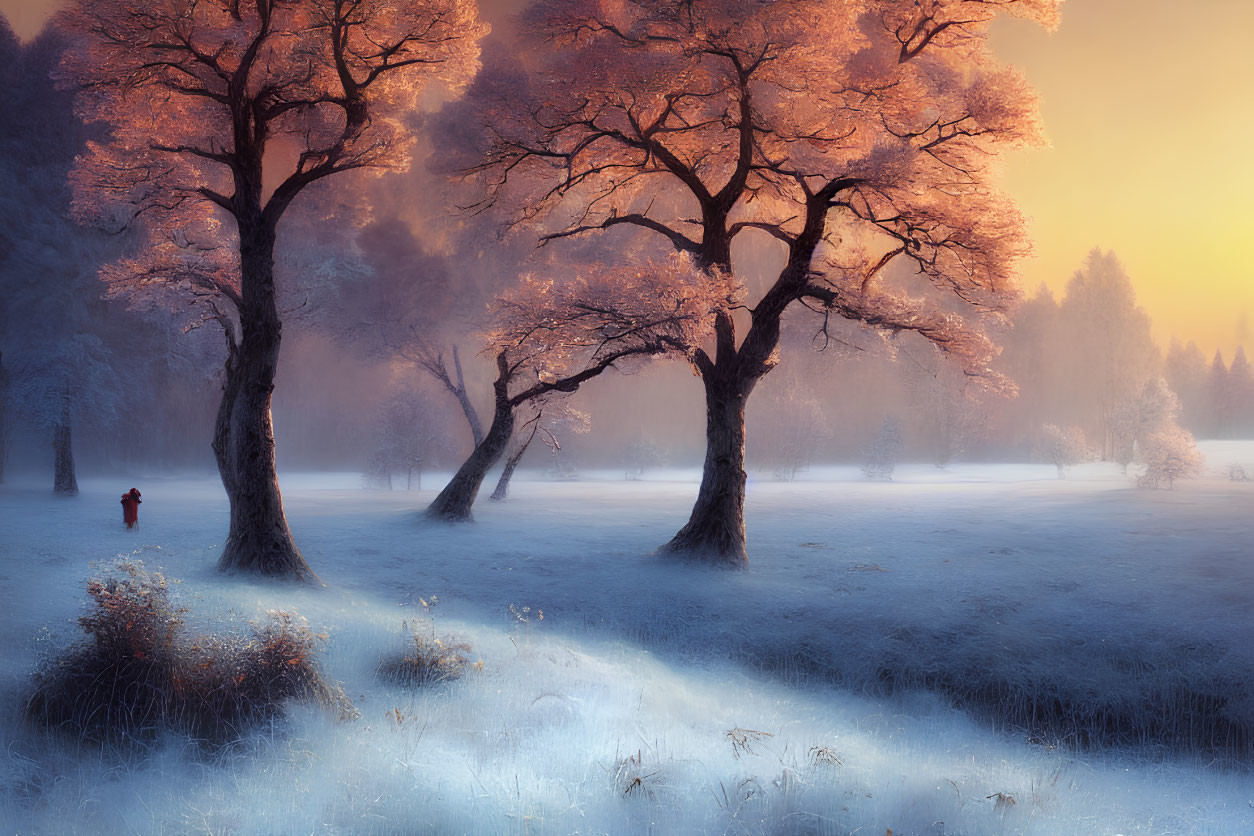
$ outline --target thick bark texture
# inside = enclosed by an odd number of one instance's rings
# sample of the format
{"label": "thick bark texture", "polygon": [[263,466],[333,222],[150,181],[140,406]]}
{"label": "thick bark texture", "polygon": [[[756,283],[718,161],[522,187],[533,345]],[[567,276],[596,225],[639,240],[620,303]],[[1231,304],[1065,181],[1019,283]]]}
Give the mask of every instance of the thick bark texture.
{"label": "thick bark texture", "polygon": [[[713,360],[701,352],[696,365],[705,386],[707,409],[707,450],[700,489],[689,521],[662,550],[711,564],[732,567],[747,567],[746,532],[744,513],[746,474],[744,468],[745,440],[745,411],[748,399],[759,380],[777,366],[781,321],[787,307],[805,294],[809,263],[822,232],[821,211],[814,211],[809,213],[804,230],[791,243],[788,261],[779,276],[752,311],[751,324],[742,343],[737,347],[734,323],[729,314],[720,314],[715,322],[716,352]],[[727,270],[727,263],[711,262]],[[829,198],[816,196],[815,203]]]}
{"label": "thick bark texture", "polygon": [[746,476],[744,468],[745,444],[745,405],[748,397],[733,386],[706,377],[705,386],[707,413],[707,447],[702,480],[697,499],[688,522],[663,549],[711,563],[736,567],[747,565],[744,511]]}
{"label": "thick bark texture", "polygon": [[472,520],[471,509],[486,475],[505,452],[514,427],[513,407],[505,395],[503,382],[497,381],[498,390],[493,422],[482,442],[477,446],[452,479],[427,509],[426,513],[428,517],[449,522],[467,522]]}
{"label": "thick bark texture", "polygon": [[275,300],[273,272],[273,231],[248,229],[241,225],[242,302],[239,307],[240,331],[238,344],[231,341],[221,404],[217,417],[213,447],[230,506],[230,530],[218,568],[225,572],[242,572],[300,580],[317,580],[294,542],[286,520],[277,478],[271,404],[281,339],[281,328]]}
{"label": "thick bark texture", "polygon": [[55,464],[54,465],[54,492],[59,495],[68,496],[78,495],[78,490],[72,448],[71,426],[68,420],[63,420],[55,426],[53,442]]}

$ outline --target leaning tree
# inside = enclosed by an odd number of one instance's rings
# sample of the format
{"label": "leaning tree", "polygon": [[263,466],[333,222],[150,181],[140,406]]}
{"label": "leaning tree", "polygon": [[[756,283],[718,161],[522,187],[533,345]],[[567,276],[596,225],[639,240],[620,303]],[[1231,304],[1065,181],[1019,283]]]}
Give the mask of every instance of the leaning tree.
{"label": "leaning tree", "polygon": [[394,169],[406,165],[412,138],[403,120],[415,107],[423,84],[433,79],[457,86],[477,67],[478,39],[487,31],[470,0],[74,0],[59,21],[82,40],[65,58],[64,78],[79,87],[81,116],[109,127],[108,139],[91,145],[74,173],[77,208],[84,219],[115,224],[139,223],[152,239],[145,255],[112,265],[105,277],[121,292],[144,293],[155,285],[186,303],[202,301],[227,334],[227,361],[213,447],[231,509],[230,530],[219,568],[298,578],[313,576],[290,534],[277,481],[270,405],[280,348],[281,318],[276,300],[275,253],[282,218],[303,191],[333,175],[361,169]]}
{"label": "leaning tree", "polygon": [[[732,246],[745,233],[774,248],[774,277],[746,310],[723,309],[713,314],[713,345],[693,346],[690,356],[707,394],[707,449],[702,482],[691,518],[667,548],[732,566],[745,564],[744,410],[755,384],[777,364],[781,318],[793,306],[808,305],[827,321],[836,315],[894,332],[915,330],[942,350],[960,349],[967,373],[982,374],[992,350],[981,337],[980,314],[1000,311],[1016,294],[1012,263],[1026,251],[1019,214],[996,186],[994,171],[1002,150],[1037,139],[1036,103],[1026,81],[996,61],[987,43],[989,24],[1001,13],[1054,24],[1058,0],[544,0],[525,13],[523,46],[518,56],[482,73],[451,123],[485,128],[463,143],[484,190],[479,207],[513,207],[511,222],[539,224],[542,242],[625,229],[653,235],[659,246],[689,253],[700,267],[740,278]],[[914,284],[912,296],[893,282]]]}
{"label": "leaning tree", "polygon": [[525,274],[516,287],[496,300],[485,352],[493,357],[498,374],[493,382],[493,414],[489,429],[456,474],[426,510],[429,517],[452,522],[466,521],[486,474],[504,454],[517,426],[520,409],[530,408],[536,421],[544,403],[575,393],[581,385],[607,371],[659,355],[689,352],[709,322],[711,312],[733,303],[734,291],[724,276],[695,269],[687,257],[673,257],[660,264],[647,264],[631,271],[591,266],[580,269],[575,277],[560,281]]}

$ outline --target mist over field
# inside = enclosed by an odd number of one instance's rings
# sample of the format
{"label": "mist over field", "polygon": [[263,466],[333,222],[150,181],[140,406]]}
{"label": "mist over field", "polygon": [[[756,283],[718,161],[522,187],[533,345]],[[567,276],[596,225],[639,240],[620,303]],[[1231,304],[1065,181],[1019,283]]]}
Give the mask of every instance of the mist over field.
{"label": "mist over field", "polygon": [[[1202,275],[1172,307],[1146,254],[1210,246],[1182,223],[1167,243],[1091,229],[1091,250],[1032,288],[1072,232],[1030,214],[1042,195],[1021,190],[1022,160],[1070,158],[1073,120],[1116,95],[1093,80],[1090,101],[1043,99],[1062,67],[1111,23],[1053,0],[629,0],[157,0],[65,0],[0,30],[0,583],[0,832],[283,834],[1226,834],[1254,832],[1250,523],[1254,509],[1254,371],[1246,355],[1246,290]],[[1058,54],[1007,64],[1026,31],[1057,34]],[[1113,170],[1102,197],[1142,208]],[[1204,206],[1225,207],[1245,157]],[[1041,114],[1068,109],[1056,146]]]}

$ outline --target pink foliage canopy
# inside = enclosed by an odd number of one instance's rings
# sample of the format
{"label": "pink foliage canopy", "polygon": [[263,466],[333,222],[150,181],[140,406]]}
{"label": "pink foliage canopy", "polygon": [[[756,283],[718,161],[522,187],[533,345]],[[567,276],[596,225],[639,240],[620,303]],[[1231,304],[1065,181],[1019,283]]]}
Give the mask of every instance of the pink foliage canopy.
{"label": "pink foliage canopy", "polygon": [[724,273],[699,270],[687,256],[673,255],[665,260],[631,268],[597,265],[582,267],[572,279],[559,282],[529,273],[494,303],[494,326],[487,336],[488,349],[507,368],[512,386],[510,398],[514,405],[556,394],[573,392],[580,384],[607,369],[660,354],[687,354],[707,336],[713,312],[735,303],[737,290]]}
{"label": "pink foliage canopy", "polygon": [[[719,0],[697,3],[668,0],[558,0],[534,4],[524,20],[531,35],[519,72],[507,69],[483,75],[470,94],[488,129],[479,137],[477,173],[485,190],[485,206],[498,201],[523,207],[515,220],[538,223],[546,240],[623,226],[651,231],[704,265],[730,268],[730,242],[744,232],[766,233],[788,246],[806,280],[781,289],[784,302],[801,300],[877,327],[917,331],[957,358],[971,374],[984,374],[993,352],[976,338],[982,314],[1001,312],[1017,298],[1016,264],[1028,251],[1022,216],[997,184],[998,162],[1004,151],[1042,141],[1035,96],[1021,74],[995,60],[987,41],[989,25],[1000,14],[1029,18],[1051,28],[1057,21],[1059,0]],[[877,279],[889,270],[920,276],[924,285],[913,295],[875,297],[890,286]]]}
{"label": "pink foliage canopy", "polygon": [[478,41],[486,32],[472,0],[77,0],[59,16],[61,24],[81,41],[65,53],[62,79],[81,90],[78,102],[82,118],[107,124],[110,137],[89,147],[73,174],[76,212],[82,220],[118,227],[141,217],[152,244],[144,257],[116,263],[104,277],[125,292],[156,284],[240,303],[240,228],[252,225],[272,230],[300,191],[334,173],[360,169],[381,170],[407,167],[413,136],[405,122],[426,82],[437,81],[455,88],[471,78],[478,66]]}

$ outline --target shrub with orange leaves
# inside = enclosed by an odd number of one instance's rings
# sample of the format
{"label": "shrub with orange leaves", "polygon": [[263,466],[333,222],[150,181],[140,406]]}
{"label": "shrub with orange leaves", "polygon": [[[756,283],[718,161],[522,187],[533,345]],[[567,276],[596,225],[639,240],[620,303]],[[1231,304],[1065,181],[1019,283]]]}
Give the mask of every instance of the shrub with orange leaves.
{"label": "shrub with orange leaves", "polygon": [[70,648],[50,661],[36,674],[34,690],[26,704],[26,717],[37,725],[87,740],[123,742],[148,739],[165,729],[179,731],[209,743],[222,743],[237,738],[254,724],[280,717],[287,701],[298,700],[322,706],[344,718],[355,716],[354,707],[340,688],[323,677],[314,659],[321,636],[312,633],[302,618],[286,612],[272,612],[268,623],[252,625],[251,634],[234,636],[185,636],[183,609],[171,602],[167,581],[160,573],[148,571],[140,561],[120,560],[86,585],[92,609],[78,621],[92,641]]}

